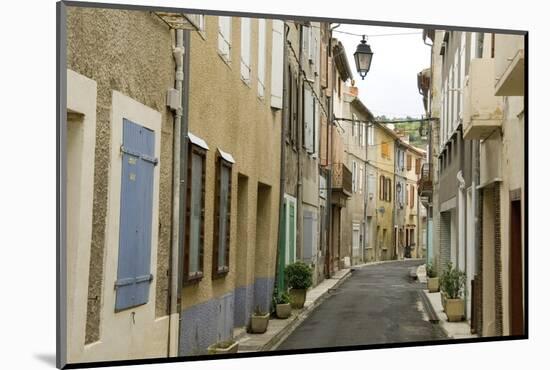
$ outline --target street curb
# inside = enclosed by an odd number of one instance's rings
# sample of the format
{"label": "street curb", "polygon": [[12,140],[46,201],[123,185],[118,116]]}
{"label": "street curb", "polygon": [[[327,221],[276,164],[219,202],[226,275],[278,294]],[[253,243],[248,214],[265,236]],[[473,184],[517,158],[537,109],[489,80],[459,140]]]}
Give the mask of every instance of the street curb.
{"label": "street curb", "polygon": [[[424,307],[427,315],[430,322],[435,324],[439,324],[440,320],[433,307],[426,293],[422,288],[420,291],[421,300]],[[449,336],[447,332],[447,336]]]}
{"label": "street curb", "polygon": [[312,313],[314,309],[320,305],[329,295],[329,291],[337,288],[346,280],[351,276],[352,270],[350,267],[350,270],[336,282],[334,286],[330,288],[321,295],[309,306],[302,311],[282,330],[265,344],[260,350],[263,351],[272,351],[276,350],[281,343]]}

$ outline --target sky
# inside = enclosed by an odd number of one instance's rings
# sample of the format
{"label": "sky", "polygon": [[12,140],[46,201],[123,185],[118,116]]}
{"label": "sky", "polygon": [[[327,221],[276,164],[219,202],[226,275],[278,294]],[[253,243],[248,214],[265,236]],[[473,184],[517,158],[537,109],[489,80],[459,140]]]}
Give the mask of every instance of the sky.
{"label": "sky", "polygon": [[[353,72],[356,85],[359,89],[359,96],[362,101],[375,116],[384,115],[389,118],[410,116],[419,117],[425,113],[422,102],[422,98],[418,91],[416,76],[419,71],[430,66],[430,47],[424,44],[422,37],[422,29],[382,27],[343,24],[334,30],[333,36],[341,41],[345,48],[349,64]],[[349,35],[336,31],[341,31],[367,35],[367,42],[373,52],[373,56],[370,70],[364,81],[357,73],[353,54],[361,40],[362,36]],[[373,35],[393,34],[397,33],[409,33],[405,35],[379,36]]]}

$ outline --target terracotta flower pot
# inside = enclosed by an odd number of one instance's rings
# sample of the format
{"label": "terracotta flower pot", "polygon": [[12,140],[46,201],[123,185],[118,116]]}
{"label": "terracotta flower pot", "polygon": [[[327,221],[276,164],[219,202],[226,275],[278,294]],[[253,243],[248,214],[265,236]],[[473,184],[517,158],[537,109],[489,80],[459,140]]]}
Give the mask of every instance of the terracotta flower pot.
{"label": "terracotta flower pot", "polygon": [[462,321],[464,313],[464,300],[460,298],[456,299],[452,299],[448,298],[446,300],[446,312],[448,319],[448,321],[454,322],[458,321]]}
{"label": "terracotta flower pot", "polygon": [[252,333],[262,333],[266,332],[268,326],[270,313],[266,313],[265,315],[259,315],[253,314],[251,317],[251,323],[250,328]]}
{"label": "terracotta flower pot", "polygon": [[208,354],[220,354],[233,353],[237,353],[239,344],[237,341],[232,341],[233,343],[228,346],[223,346],[226,344],[225,342],[215,343],[208,347],[207,352],[208,350]]}
{"label": "terracotta flower pot", "polygon": [[289,294],[291,307],[297,309],[303,308],[305,302],[306,296],[306,289],[290,289]]}
{"label": "terracotta flower pot", "polygon": [[287,303],[283,304],[277,304],[276,307],[276,314],[278,318],[283,319],[290,317],[291,313],[291,305],[290,303]]}
{"label": "terracotta flower pot", "polygon": [[439,290],[439,277],[430,277],[429,279],[428,277],[428,282],[427,286],[430,293],[438,292]]}

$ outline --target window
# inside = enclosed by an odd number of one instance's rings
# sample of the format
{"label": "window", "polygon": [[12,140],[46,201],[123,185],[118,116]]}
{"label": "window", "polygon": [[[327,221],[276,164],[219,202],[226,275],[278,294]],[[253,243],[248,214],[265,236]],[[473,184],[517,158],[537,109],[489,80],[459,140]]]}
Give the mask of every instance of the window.
{"label": "window", "polygon": [[388,178],[387,180],[387,184],[386,188],[387,190],[387,194],[386,201],[391,202],[392,200],[392,183],[391,179]]}
{"label": "window", "polygon": [[241,18],[241,77],[244,82],[248,84],[250,83],[250,74],[251,70],[250,55],[250,46],[251,26],[251,22],[250,18]]}
{"label": "window", "polygon": [[265,80],[266,58],[266,19],[258,19],[258,97],[263,98],[265,94]]}
{"label": "window", "polygon": [[230,62],[231,60],[231,23],[232,17],[224,17],[220,16],[219,19],[218,44],[218,51],[219,53],[225,61]]}
{"label": "window", "polygon": [[218,149],[220,154],[217,158],[216,165],[216,184],[215,197],[216,201],[215,206],[215,216],[213,252],[213,267],[212,276],[217,277],[224,276],[229,270],[230,231],[231,199],[232,169],[232,165],[234,161],[232,157]]}
{"label": "window", "polygon": [[385,186],[385,177],[381,175],[380,178],[379,194],[379,198],[380,200],[384,200]]}
{"label": "window", "polygon": [[409,205],[410,201],[410,197],[409,184],[406,184],[406,205]]}
{"label": "window", "polygon": [[419,158],[418,157],[415,161],[415,172],[418,176],[420,174],[421,170],[421,159]]}
{"label": "window", "polygon": [[200,146],[198,141],[193,142],[193,136],[189,133],[190,138],[188,158],[188,175],[187,192],[188,200],[186,208],[186,228],[184,258],[184,283],[198,282],[203,276],[204,235],[204,215],[205,193],[205,175],[206,149]]}
{"label": "window", "polygon": [[360,142],[361,147],[364,147],[366,144],[366,125],[363,121],[361,124],[361,139],[360,137],[361,144]]}
{"label": "window", "polygon": [[411,191],[410,198],[411,196],[410,207],[412,209],[414,208],[415,200],[415,186],[413,185],[410,186]]}
{"label": "window", "polygon": [[374,128],[372,123],[371,123],[369,124],[368,125],[368,130],[367,135],[368,145],[370,146],[374,145]]}
{"label": "window", "polygon": [[408,154],[407,155],[407,171],[411,171],[412,167],[412,156]]}

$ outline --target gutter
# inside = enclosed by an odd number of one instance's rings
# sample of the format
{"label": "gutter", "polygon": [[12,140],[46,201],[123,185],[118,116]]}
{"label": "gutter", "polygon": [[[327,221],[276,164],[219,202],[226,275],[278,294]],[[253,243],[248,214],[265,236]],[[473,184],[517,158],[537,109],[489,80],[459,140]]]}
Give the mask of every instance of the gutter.
{"label": "gutter", "polygon": [[[172,211],[171,230],[170,273],[169,315],[168,342],[168,357],[175,357],[178,353],[179,343],[177,343],[175,351],[172,349],[174,341],[178,342],[179,322],[178,302],[179,260],[179,236],[180,176],[181,132],[182,108],[181,104],[175,109],[174,120],[173,149],[172,177],[173,181],[172,188]],[[176,44],[173,48],[173,54],[176,65],[175,78],[175,87],[180,97],[182,96],[184,75],[183,70],[183,65],[185,50],[183,43],[183,30],[176,30]],[[175,333],[175,338],[171,335]]]}
{"label": "gutter", "polygon": [[[275,287],[280,297],[279,286],[278,287],[280,254],[282,239],[282,231],[284,227],[284,222],[283,224],[284,217],[283,213],[284,207],[284,200],[286,176],[285,172],[286,166],[285,151],[286,129],[287,125],[285,123],[287,108],[286,99],[283,100],[281,115],[281,136],[280,143],[281,147],[280,154],[280,183],[279,206],[279,225],[277,239],[277,249],[275,265]],[[283,96],[284,98],[288,96],[287,91],[288,87],[286,83],[287,81],[288,66],[287,53],[287,38],[289,30],[287,23],[283,22],[285,30],[283,44],[284,45],[283,52]]]}

